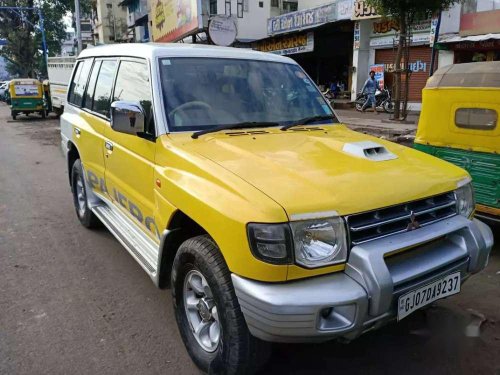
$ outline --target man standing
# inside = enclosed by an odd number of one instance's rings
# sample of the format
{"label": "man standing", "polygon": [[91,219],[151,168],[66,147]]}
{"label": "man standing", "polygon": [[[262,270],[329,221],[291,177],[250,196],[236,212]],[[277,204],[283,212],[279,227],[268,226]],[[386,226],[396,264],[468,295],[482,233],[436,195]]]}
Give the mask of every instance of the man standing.
{"label": "man standing", "polygon": [[374,111],[374,112],[378,114],[378,112],[376,109],[376,105],[375,94],[376,90],[380,90],[379,84],[375,78],[375,73],[374,71],[370,71],[368,79],[365,82],[363,87],[361,91],[363,95],[366,91],[367,97],[367,99],[365,103],[362,108],[362,111],[366,111],[364,110],[371,104]]}

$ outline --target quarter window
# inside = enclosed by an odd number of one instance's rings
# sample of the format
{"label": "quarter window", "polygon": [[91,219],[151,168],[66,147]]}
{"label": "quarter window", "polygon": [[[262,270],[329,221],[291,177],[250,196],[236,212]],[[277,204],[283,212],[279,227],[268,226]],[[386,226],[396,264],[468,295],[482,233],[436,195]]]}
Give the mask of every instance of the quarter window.
{"label": "quarter window", "polygon": [[113,101],[131,101],[140,103],[145,112],[146,118],[145,117],[146,131],[151,134],[154,134],[154,125],[152,115],[152,107],[151,88],[149,80],[149,72],[147,64],[139,62],[129,61],[122,61],[120,64],[116,80],[114,92]]}
{"label": "quarter window", "polygon": [[117,61],[106,60],[102,62],[99,72],[96,85],[93,99],[92,110],[105,116],[109,118],[110,103],[111,91],[114,77],[117,65]]}
{"label": "quarter window", "polygon": [[491,109],[477,108],[458,108],[455,113],[455,123],[457,127],[461,128],[483,130],[491,130],[495,129],[497,123],[498,117],[497,112]]}

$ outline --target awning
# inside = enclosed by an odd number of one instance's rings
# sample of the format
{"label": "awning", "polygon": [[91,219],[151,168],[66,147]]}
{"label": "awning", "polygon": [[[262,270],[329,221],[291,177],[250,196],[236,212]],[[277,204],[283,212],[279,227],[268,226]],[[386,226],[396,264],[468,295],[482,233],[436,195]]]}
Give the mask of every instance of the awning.
{"label": "awning", "polygon": [[448,36],[450,37],[444,36],[440,37],[439,42],[437,43],[442,44],[456,43],[465,42],[478,42],[490,40],[500,40],[500,33],[488,33],[490,34],[477,35],[461,37],[462,36]]}

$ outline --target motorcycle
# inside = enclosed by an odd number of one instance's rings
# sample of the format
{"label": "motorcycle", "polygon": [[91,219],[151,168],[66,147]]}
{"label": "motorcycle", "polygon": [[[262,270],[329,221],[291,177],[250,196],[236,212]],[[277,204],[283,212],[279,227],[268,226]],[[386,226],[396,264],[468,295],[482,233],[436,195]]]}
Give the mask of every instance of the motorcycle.
{"label": "motorcycle", "polygon": [[[375,96],[376,106],[377,110],[384,111],[388,113],[394,113],[394,103],[393,103],[390,91],[386,88],[383,89],[376,91]],[[363,93],[359,93],[355,100],[355,106],[356,110],[361,111],[363,107],[367,100],[368,95]]]}

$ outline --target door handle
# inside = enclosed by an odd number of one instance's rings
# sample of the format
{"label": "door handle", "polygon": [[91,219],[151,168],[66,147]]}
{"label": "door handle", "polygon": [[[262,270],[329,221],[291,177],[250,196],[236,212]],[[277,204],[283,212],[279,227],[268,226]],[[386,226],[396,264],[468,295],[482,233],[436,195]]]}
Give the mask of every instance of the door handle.
{"label": "door handle", "polygon": [[81,130],[79,128],[75,127],[74,130],[75,133],[78,137],[81,133]]}
{"label": "door handle", "polygon": [[113,143],[109,142],[110,141],[105,141],[105,148],[110,151],[113,151]]}

